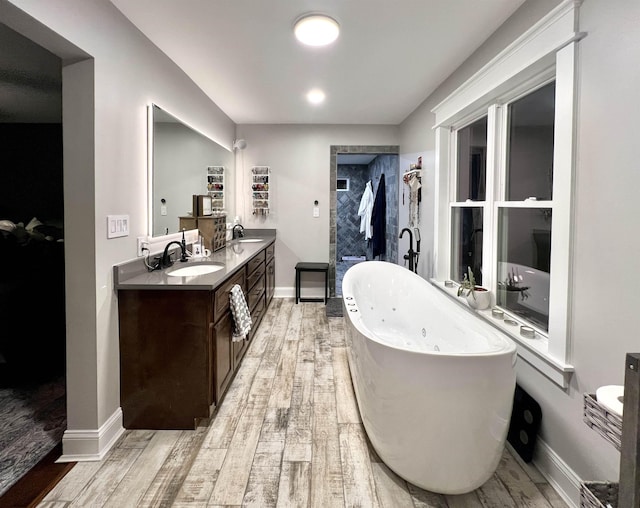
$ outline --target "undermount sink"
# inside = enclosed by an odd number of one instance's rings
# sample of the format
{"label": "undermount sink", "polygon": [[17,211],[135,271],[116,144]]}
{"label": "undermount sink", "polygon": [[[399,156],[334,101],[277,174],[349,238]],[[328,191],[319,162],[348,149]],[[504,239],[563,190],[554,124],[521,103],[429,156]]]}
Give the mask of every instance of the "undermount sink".
{"label": "undermount sink", "polygon": [[189,276],[195,276],[202,275],[215,272],[224,268],[224,265],[216,264],[196,264],[194,265],[186,266],[172,270],[167,272],[167,275],[172,276],[180,276],[184,277]]}
{"label": "undermount sink", "polygon": [[240,243],[250,243],[261,242],[265,241],[263,239],[255,238],[242,238],[237,241]]}

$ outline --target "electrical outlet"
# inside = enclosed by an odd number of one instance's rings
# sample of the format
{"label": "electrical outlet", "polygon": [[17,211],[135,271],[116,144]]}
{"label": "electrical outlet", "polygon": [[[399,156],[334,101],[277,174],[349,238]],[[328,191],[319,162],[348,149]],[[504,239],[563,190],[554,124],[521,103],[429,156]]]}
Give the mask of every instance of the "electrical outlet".
{"label": "electrical outlet", "polygon": [[142,257],[146,255],[148,250],[149,244],[149,243],[146,238],[147,237],[138,237],[137,240],[137,255],[138,257]]}

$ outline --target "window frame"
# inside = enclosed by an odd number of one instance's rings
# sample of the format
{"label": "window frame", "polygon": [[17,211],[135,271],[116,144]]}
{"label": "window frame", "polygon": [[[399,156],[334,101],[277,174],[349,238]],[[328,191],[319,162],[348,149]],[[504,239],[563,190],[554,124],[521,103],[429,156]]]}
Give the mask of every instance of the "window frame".
{"label": "window frame", "polygon": [[[519,329],[491,317],[491,311],[475,311],[480,319],[485,319],[516,341],[519,356],[560,386],[566,388],[574,368],[570,363],[571,349],[570,319],[572,247],[573,188],[575,157],[575,120],[577,43],[585,36],[577,31],[578,5],[571,0],[567,0],[554,9],[432,110],[436,116],[435,133],[436,137],[435,248],[434,284],[455,298],[456,289],[444,287],[451,271],[452,225],[451,203],[455,203],[457,156],[456,131],[487,114],[487,194],[484,202],[469,202],[473,206],[483,205],[483,285],[490,289],[495,304],[498,243],[498,209],[503,208],[552,208],[549,310],[548,334],[538,333],[535,340],[520,336]],[[508,105],[554,80],[556,88],[553,167],[554,171],[552,200],[536,201],[506,201],[507,129]],[[526,54],[527,65],[521,64]]]}

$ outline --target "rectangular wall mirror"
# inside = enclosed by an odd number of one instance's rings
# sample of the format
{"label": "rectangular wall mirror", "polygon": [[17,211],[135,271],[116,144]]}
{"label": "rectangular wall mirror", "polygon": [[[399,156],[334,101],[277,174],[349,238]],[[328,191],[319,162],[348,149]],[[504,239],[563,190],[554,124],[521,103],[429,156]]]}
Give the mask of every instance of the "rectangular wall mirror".
{"label": "rectangular wall mirror", "polygon": [[155,237],[180,232],[180,218],[188,217],[193,208],[193,195],[213,195],[215,204],[220,205],[230,214],[234,209],[234,153],[220,145],[192,128],[156,105],[151,105],[149,115],[150,150],[149,159],[149,212],[150,216],[149,235]]}

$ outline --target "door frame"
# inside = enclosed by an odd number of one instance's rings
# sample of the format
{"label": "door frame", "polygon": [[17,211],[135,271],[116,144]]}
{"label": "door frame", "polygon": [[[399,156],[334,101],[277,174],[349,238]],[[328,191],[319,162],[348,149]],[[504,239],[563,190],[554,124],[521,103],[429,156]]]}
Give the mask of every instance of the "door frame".
{"label": "door frame", "polygon": [[330,252],[329,255],[329,294],[331,298],[336,296],[335,280],[337,236],[337,154],[357,154],[400,155],[400,149],[399,145],[330,145],[330,216],[329,239]]}

